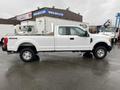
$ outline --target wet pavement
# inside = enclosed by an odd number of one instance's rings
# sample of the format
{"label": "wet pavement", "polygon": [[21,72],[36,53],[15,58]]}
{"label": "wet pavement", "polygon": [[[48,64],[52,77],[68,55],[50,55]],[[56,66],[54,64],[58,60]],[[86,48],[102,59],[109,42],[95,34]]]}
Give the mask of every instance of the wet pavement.
{"label": "wet pavement", "polygon": [[84,58],[77,53],[39,53],[40,59],[40,61],[32,62],[34,63],[26,63],[22,62],[19,58],[19,55],[15,54],[11,55],[8,55],[0,49],[0,90],[120,90],[120,49],[118,46],[114,46],[113,50],[112,50],[104,60],[97,60],[93,58]]}

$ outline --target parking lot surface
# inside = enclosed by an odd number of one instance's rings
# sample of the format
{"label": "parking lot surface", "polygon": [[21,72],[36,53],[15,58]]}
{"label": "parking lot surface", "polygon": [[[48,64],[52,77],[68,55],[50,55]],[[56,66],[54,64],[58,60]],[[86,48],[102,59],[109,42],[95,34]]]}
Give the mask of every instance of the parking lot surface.
{"label": "parking lot surface", "polygon": [[104,60],[97,60],[93,58],[84,58],[78,53],[39,53],[40,59],[40,61],[36,61],[31,63],[25,63],[21,61],[18,54],[9,55],[8,56],[6,52],[2,52],[1,47],[0,50],[0,90],[120,90],[120,49],[117,45],[113,47],[113,49]]}

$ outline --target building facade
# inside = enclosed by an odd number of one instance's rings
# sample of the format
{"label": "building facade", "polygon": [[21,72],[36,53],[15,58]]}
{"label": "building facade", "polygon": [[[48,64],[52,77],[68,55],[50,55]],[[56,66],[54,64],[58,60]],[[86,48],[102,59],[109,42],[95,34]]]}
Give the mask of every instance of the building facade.
{"label": "building facade", "polygon": [[23,14],[16,16],[12,18],[9,19],[12,20],[16,20],[21,22],[26,21],[35,21],[36,18],[41,17],[47,16],[48,17],[56,18],[61,19],[74,21],[83,22],[83,18],[82,15],[78,14],[77,14],[73,12],[68,9],[64,10],[65,9],[58,9],[54,7],[53,8],[43,7],[45,8],[40,8],[36,10],[28,12],[28,13]]}

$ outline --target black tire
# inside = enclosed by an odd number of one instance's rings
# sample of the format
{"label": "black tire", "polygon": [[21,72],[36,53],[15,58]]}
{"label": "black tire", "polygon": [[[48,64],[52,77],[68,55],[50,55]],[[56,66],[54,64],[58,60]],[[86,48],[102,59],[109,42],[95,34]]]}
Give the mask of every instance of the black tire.
{"label": "black tire", "polygon": [[93,51],[93,55],[94,55],[96,59],[101,59],[105,58],[107,54],[107,50],[106,47],[102,46],[100,46],[96,47]]}
{"label": "black tire", "polygon": [[30,48],[25,48],[21,50],[20,53],[20,57],[22,61],[27,62],[32,62],[34,59],[35,55],[34,51]]}

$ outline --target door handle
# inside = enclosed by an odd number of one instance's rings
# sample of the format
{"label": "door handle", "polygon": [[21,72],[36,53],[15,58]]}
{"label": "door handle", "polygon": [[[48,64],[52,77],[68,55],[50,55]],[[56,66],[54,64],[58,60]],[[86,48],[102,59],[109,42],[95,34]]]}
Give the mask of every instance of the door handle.
{"label": "door handle", "polygon": [[70,38],[70,40],[74,40],[74,38]]}

